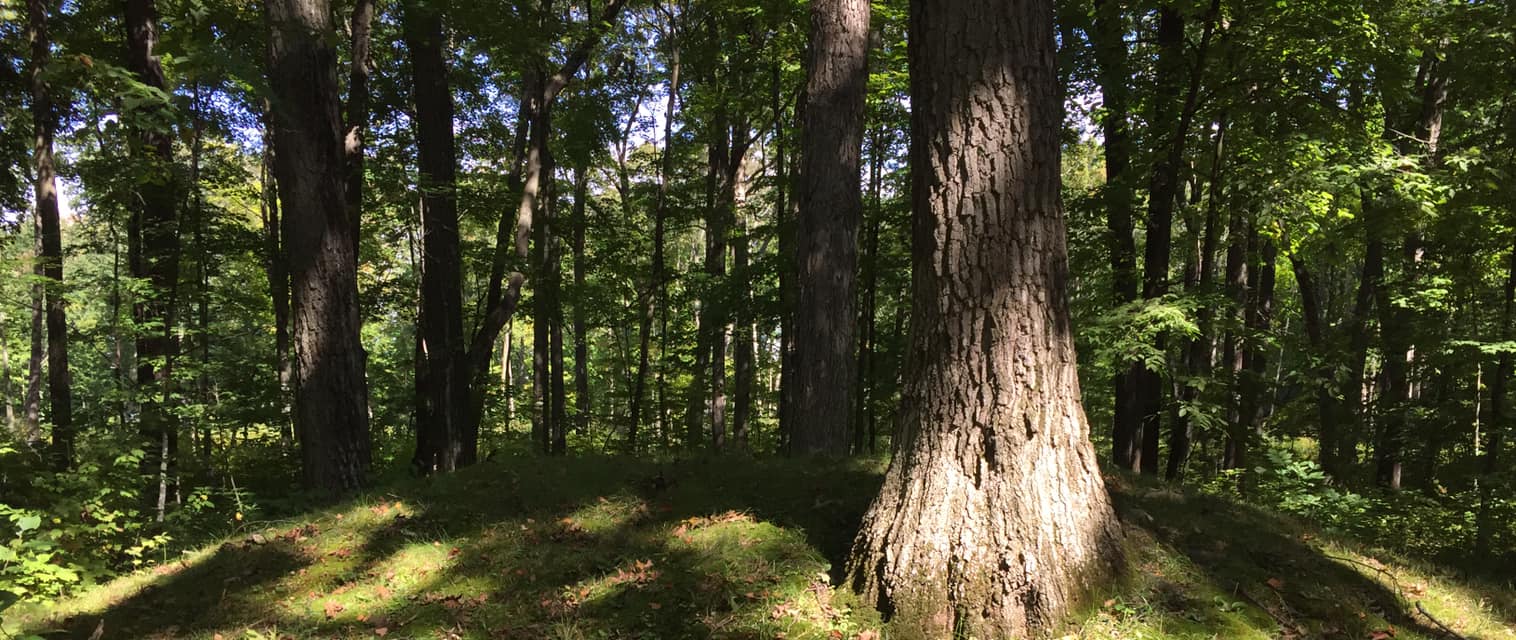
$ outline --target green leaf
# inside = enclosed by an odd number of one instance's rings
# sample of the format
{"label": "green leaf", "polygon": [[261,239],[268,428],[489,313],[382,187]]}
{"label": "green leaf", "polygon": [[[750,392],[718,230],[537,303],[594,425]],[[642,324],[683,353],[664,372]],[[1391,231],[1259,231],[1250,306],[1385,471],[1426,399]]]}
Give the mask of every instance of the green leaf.
{"label": "green leaf", "polygon": [[40,516],[33,515],[29,516],[24,516],[17,520],[17,525],[20,532],[24,532],[36,529],[40,526],[41,522]]}

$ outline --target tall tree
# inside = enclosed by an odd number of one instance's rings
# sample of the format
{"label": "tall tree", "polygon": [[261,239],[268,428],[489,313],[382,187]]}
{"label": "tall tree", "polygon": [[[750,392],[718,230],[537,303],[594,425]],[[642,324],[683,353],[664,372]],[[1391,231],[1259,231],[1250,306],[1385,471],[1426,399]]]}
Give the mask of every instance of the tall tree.
{"label": "tall tree", "polygon": [[[178,346],[174,336],[174,301],[178,276],[180,244],[171,132],[162,122],[170,119],[153,117],[152,113],[140,112],[132,119],[139,124],[134,148],[143,169],[130,226],[132,275],[147,282],[150,291],[134,305],[134,319],[138,328],[136,349],[141,431],[148,444],[144,470],[158,478],[157,513],[162,520],[177,462],[178,436],[176,421],[166,405],[172,392],[172,369]],[[129,70],[146,86],[166,95],[167,87],[163,70],[155,51],[158,40],[158,13],[155,0],[127,0],[125,4]],[[147,100],[142,110],[169,110],[169,105]]]}
{"label": "tall tree", "polygon": [[910,9],[912,135],[913,301],[910,358],[901,407],[901,439],[880,493],[865,515],[849,564],[852,585],[869,602],[877,602],[899,634],[909,637],[1023,637],[1054,623],[1095,584],[1114,571],[1121,536],[1101,478],[1080,399],[1068,306],[1067,252],[1059,189],[1061,112],[1054,46],[1053,3],[1045,0],[917,0]]}
{"label": "tall tree", "polygon": [[867,80],[869,9],[868,0],[818,0],[811,3],[810,51],[800,137],[800,165],[796,196],[800,208],[795,233],[794,375],[786,381],[789,452],[797,454],[847,455],[858,366],[853,353],[857,320],[856,273],[858,262],[858,233],[862,212],[860,168]]}
{"label": "tall tree", "polygon": [[272,95],[276,174],[285,222],[292,294],[293,345],[295,356],[295,421],[302,454],[304,484],[331,493],[349,493],[364,485],[371,457],[366,380],[357,299],[355,240],[343,186],[345,171],[343,134],[339,106],[331,6],[328,0],[269,0],[264,8],[270,30],[267,71]]}
{"label": "tall tree", "polygon": [[[1102,97],[1101,128],[1104,141],[1102,148],[1106,170],[1106,182],[1102,189],[1102,203],[1105,209],[1114,301],[1118,307],[1137,300],[1138,286],[1134,232],[1134,190],[1130,171],[1134,146],[1130,128],[1129,52],[1125,40],[1127,29],[1120,0],[1095,0],[1093,27],[1090,34]],[[1135,471],[1140,469],[1141,416],[1135,394],[1137,387],[1133,364],[1113,376],[1114,406],[1112,433],[1112,462],[1119,467]]]}
{"label": "tall tree", "polygon": [[[667,66],[669,76],[667,94],[663,115],[663,131],[664,145],[660,152],[657,189],[654,205],[654,230],[652,242],[649,291],[643,294],[647,298],[639,333],[639,360],[630,403],[630,421],[627,439],[628,448],[635,451],[640,427],[643,421],[643,406],[650,364],[651,336],[655,306],[663,320],[660,324],[660,336],[667,336],[667,278],[665,260],[665,241],[670,177],[673,172],[673,124],[678,104],[681,64],[676,22],[671,19],[663,39],[665,46],[669,49]],[[663,368],[659,367],[657,378],[658,425],[661,433],[666,434],[662,418],[663,390]]]}
{"label": "tall tree", "polygon": [[[350,17],[351,51],[344,142],[344,152],[346,172],[344,185],[346,202],[349,209],[350,229],[355,247],[360,244],[363,201],[366,139],[370,107],[369,91],[371,35],[375,9],[375,0],[356,0]],[[353,256],[356,261],[359,252],[355,250]],[[446,85],[446,77],[440,81]]]}
{"label": "tall tree", "polygon": [[419,472],[451,471],[472,461],[464,459],[463,428],[470,390],[463,332],[462,286],[459,223],[456,200],[456,160],[454,136],[454,109],[448,78],[447,45],[441,12],[433,2],[409,0],[404,5],[404,33],[410,55],[422,210],[422,244],[420,308],[418,327],[421,351],[417,366],[416,448],[412,463]]}
{"label": "tall tree", "polygon": [[72,401],[68,355],[68,333],[63,286],[63,259],[54,149],[54,140],[58,117],[53,94],[46,80],[46,68],[51,57],[51,41],[48,29],[48,2],[44,0],[28,0],[28,34],[31,47],[31,107],[34,129],[33,168],[35,211],[41,233],[41,252],[39,256],[45,281],[48,376],[53,467],[66,470],[72,463],[75,437],[72,415]]}

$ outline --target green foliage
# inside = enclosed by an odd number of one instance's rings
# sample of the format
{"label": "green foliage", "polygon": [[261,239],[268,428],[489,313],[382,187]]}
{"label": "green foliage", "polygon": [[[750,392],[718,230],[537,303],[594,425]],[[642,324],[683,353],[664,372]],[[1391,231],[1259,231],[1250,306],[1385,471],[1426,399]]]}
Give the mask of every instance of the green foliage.
{"label": "green foliage", "polygon": [[1297,459],[1290,451],[1279,448],[1269,448],[1265,464],[1254,468],[1252,480],[1256,482],[1256,493],[1250,493],[1250,497],[1283,512],[1300,516],[1330,530],[1362,532],[1363,518],[1371,506],[1371,501],[1355,493],[1336,488],[1315,461]]}

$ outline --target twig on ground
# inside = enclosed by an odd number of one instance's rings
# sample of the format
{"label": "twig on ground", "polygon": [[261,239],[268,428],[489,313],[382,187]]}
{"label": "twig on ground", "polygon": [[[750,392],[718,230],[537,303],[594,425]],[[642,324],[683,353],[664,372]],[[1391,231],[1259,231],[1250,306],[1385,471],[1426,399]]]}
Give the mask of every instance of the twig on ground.
{"label": "twig on ground", "polygon": [[1425,609],[1419,600],[1415,605],[1416,610],[1442,630],[1447,635],[1458,640],[1466,640],[1468,639],[1458,633],[1442,622]]}

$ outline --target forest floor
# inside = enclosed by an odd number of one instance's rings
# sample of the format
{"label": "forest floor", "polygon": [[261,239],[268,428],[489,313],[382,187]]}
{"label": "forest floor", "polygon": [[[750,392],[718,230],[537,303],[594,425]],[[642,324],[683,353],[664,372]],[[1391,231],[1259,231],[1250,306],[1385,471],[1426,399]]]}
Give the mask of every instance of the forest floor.
{"label": "forest floor", "polygon": [[[879,484],[882,466],[874,461],[832,467],[785,460],[709,459],[661,463],[606,457],[551,459],[522,456],[489,462],[451,476],[390,484],[352,502],[285,521],[257,524],[235,537],[58,603],[22,605],[8,611],[0,637],[275,639],[292,638],[723,638],[853,639],[890,638],[889,628],[835,584],[858,521]],[[1358,546],[1297,522],[1219,498],[1184,493],[1125,476],[1109,479],[1126,530],[1131,572],[1056,633],[1063,638],[1347,638],[1377,640],[1417,638],[1516,638],[1516,592],[1458,578],[1433,566]]]}

